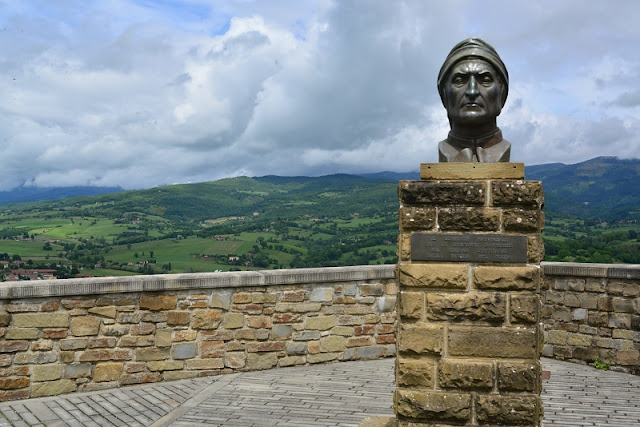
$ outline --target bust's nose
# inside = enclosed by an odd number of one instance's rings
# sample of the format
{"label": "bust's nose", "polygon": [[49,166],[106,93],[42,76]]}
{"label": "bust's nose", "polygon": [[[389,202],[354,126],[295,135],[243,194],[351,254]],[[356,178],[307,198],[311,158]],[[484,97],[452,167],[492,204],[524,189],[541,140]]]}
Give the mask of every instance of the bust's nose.
{"label": "bust's nose", "polygon": [[479,94],[476,78],[472,75],[473,76],[470,76],[469,80],[465,94],[468,98],[472,100],[476,98]]}

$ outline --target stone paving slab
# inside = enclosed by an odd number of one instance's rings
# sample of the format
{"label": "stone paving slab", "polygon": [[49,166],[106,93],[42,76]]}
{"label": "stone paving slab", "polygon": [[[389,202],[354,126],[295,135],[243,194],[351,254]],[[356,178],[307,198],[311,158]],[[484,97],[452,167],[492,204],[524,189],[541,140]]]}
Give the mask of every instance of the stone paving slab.
{"label": "stone paving slab", "polygon": [[[348,362],[279,369],[126,387],[101,391],[0,403],[0,426],[143,426],[160,427],[235,426],[356,426],[367,416],[392,416],[393,370],[394,359]],[[622,373],[598,370],[592,367],[543,358],[543,368],[551,372],[551,379],[544,382],[543,397],[545,411],[544,426],[604,426],[619,427],[640,426],[640,377]]]}

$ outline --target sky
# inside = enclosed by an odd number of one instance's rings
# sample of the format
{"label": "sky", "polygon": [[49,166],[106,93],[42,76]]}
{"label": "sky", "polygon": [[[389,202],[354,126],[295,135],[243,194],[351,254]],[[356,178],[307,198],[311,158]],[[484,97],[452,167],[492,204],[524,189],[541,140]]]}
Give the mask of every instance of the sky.
{"label": "sky", "polygon": [[210,181],[233,176],[304,175],[417,171],[420,163],[437,162],[437,142],[445,138],[450,127],[436,88],[436,75],[451,47],[467,37],[480,37],[495,46],[510,73],[509,97],[497,123],[512,144],[511,161],[529,164],[576,163],[600,156],[640,159],[640,2],[636,0],[547,0],[535,1],[491,0],[336,0],[0,0],[0,192],[20,186],[118,186],[130,190],[171,184]]}

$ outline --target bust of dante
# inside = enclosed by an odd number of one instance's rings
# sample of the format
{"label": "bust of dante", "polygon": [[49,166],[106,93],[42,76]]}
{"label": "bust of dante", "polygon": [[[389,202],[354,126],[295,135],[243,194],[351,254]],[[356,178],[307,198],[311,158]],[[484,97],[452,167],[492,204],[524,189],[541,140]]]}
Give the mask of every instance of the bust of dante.
{"label": "bust of dante", "polygon": [[508,92],[508,71],[495,49],[483,40],[476,38],[470,38],[459,43],[451,50],[440,70],[437,83],[439,93],[443,104],[447,111],[451,129],[447,138],[439,143],[439,162],[509,162],[511,143],[502,138],[502,131],[497,127],[496,119],[505,103]]}

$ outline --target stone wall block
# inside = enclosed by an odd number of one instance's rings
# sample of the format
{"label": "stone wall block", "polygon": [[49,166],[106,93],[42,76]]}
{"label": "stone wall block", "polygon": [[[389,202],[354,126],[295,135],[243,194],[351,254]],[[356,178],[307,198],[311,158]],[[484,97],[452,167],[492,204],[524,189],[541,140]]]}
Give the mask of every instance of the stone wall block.
{"label": "stone wall block", "polygon": [[512,358],[525,358],[538,359],[538,340],[536,327],[495,327],[473,326],[450,326],[448,337],[448,354],[452,356],[469,357],[486,357],[495,358],[499,357]]}
{"label": "stone wall block", "polygon": [[394,406],[397,415],[413,420],[421,420],[432,423],[437,422],[441,423],[448,422],[453,422],[459,424],[463,424],[470,419],[472,403],[470,394],[464,393],[433,391],[418,391],[412,390],[396,389],[394,397]]}
{"label": "stone wall block", "polygon": [[415,230],[431,230],[435,226],[436,214],[436,208],[414,207],[407,206],[399,209],[399,224],[400,230],[406,231]]}
{"label": "stone wall block", "polygon": [[506,297],[498,293],[429,293],[427,296],[427,305],[426,316],[428,320],[439,321],[457,322],[462,321],[474,322],[479,321],[495,323],[503,321],[505,317]]}
{"label": "stone wall block", "polygon": [[437,215],[438,221],[438,225],[442,231],[456,231],[460,232],[479,231],[500,231],[500,210],[488,208],[458,207],[456,208],[440,208]]}
{"label": "stone wall block", "polygon": [[396,382],[397,386],[406,386],[410,387],[414,386],[425,387],[433,387],[435,371],[435,360],[430,358],[411,359],[400,356],[396,360]]}
{"label": "stone wall block", "polygon": [[118,380],[122,372],[124,364],[119,362],[109,362],[105,363],[98,363],[94,370],[93,382],[103,382],[114,381]]}
{"label": "stone wall block", "polygon": [[497,374],[498,388],[501,391],[530,392],[540,393],[541,389],[541,365],[539,363],[522,363],[505,361],[498,363],[498,370]]}
{"label": "stone wall block", "polygon": [[427,354],[436,355],[441,353],[442,348],[444,328],[440,325],[436,325],[424,323],[418,323],[416,324],[402,324],[399,326],[397,342],[399,354]]}
{"label": "stone wall block", "polygon": [[399,279],[403,288],[410,287],[418,287],[440,289],[466,289],[468,284],[468,267],[464,264],[455,263],[457,264],[398,264],[398,271]]}
{"label": "stone wall block", "polygon": [[65,328],[69,326],[69,314],[62,312],[55,312],[51,313],[19,313],[13,315],[13,327],[36,328]]}
{"label": "stone wall block", "polygon": [[400,262],[405,261],[409,261],[411,253],[411,233],[405,232],[400,232],[398,236],[398,242],[397,257]]}
{"label": "stone wall block", "polygon": [[510,297],[510,311],[511,322],[516,323],[536,324],[539,320],[539,314],[540,300],[538,295],[511,294]]}
{"label": "stone wall block", "polygon": [[538,396],[530,395],[507,396],[501,395],[478,395],[476,401],[476,415],[478,422],[482,424],[518,426],[538,426],[542,413],[542,404],[541,400]]}
{"label": "stone wall block", "polygon": [[531,234],[527,236],[527,262],[531,264],[540,264],[544,258],[545,252],[544,243],[541,236],[538,234]]}
{"label": "stone wall block", "polygon": [[414,319],[422,319],[424,307],[424,292],[418,292],[400,291],[400,296],[398,300],[398,314],[401,318]]}
{"label": "stone wall block", "polygon": [[220,323],[222,319],[222,314],[221,310],[217,309],[197,309],[193,311],[191,319],[191,328],[196,329],[213,329],[217,328]]}
{"label": "stone wall block", "polygon": [[486,194],[486,184],[482,182],[444,181],[423,181],[400,181],[398,189],[400,204],[404,206],[416,205],[425,206],[454,206],[463,203],[466,205],[484,205]]}
{"label": "stone wall block", "polygon": [[307,317],[305,324],[305,329],[310,330],[328,330],[336,326],[337,321],[336,316],[318,316],[316,317]]}
{"label": "stone wall block", "polygon": [[541,210],[536,210],[517,208],[508,208],[503,210],[503,228],[505,232],[524,233],[533,233],[540,232],[544,227],[544,214]]}
{"label": "stone wall block", "polygon": [[177,305],[177,295],[168,295],[146,296],[140,296],[140,310],[150,310],[154,311],[165,310],[171,310],[176,309]]}
{"label": "stone wall block", "polygon": [[54,396],[59,394],[68,393],[76,390],[77,387],[75,381],[67,379],[61,379],[61,380],[45,382],[41,383],[36,383],[32,384],[32,388],[31,397],[35,398],[37,397]]}
{"label": "stone wall block", "polygon": [[540,209],[544,203],[544,195],[541,181],[500,180],[491,181],[492,201],[492,206],[513,206],[526,207],[530,209]]}
{"label": "stone wall block", "polygon": [[453,360],[445,360],[439,363],[438,383],[441,388],[446,389],[448,388],[461,390],[480,389],[491,389],[493,386],[493,363],[489,362],[480,362]]}
{"label": "stone wall block", "polygon": [[489,266],[474,267],[472,273],[473,284],[477,289],[488,290],[522,290],[537,291],[540,281],[540,269],[533,266],[511,267],[503,266],[499,267]]}

